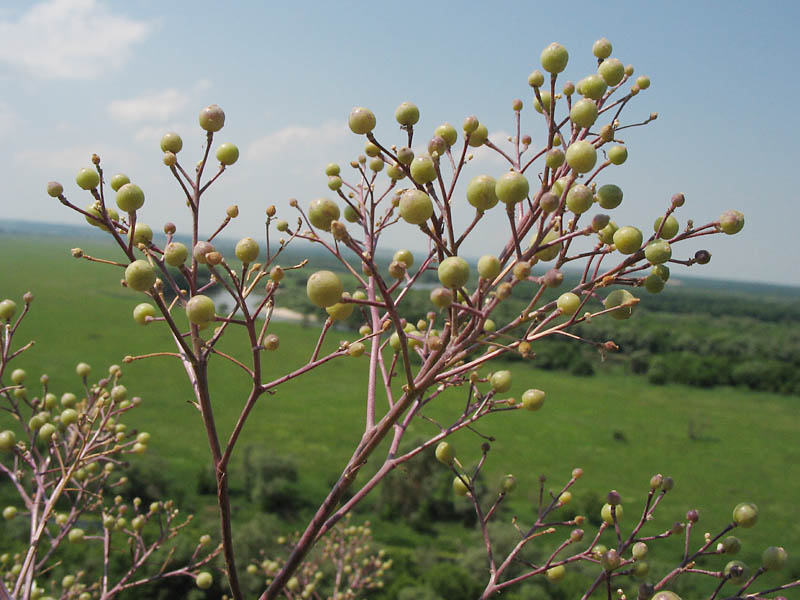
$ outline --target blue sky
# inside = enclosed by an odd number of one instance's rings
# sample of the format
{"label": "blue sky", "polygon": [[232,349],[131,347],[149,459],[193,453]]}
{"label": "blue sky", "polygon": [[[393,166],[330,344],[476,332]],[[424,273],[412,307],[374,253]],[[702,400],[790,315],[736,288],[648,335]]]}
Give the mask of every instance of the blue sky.
{"label": "blue sky", "polygon": [[[693,268],[695,275],[800,285],[798,234],[793,212],[800,199],[791,178],[798,162],[797,117],[800,4],[793,2],[602,2],[470,2],[340,2],[246,3],[137,1],[55,0],[39,3],[5,2],[0,10],[0,121],[2,193],[0,217],[74,223],[82,221],[43,193],[47,180],[63,181],[69,197],[82,205],[90,201],[74,184],[74,173],[97,151],[109,172],[126,172],[148,195],[140,218],[158,230],[165,220],[186,223],[180,194],[162,163],[157,140],[170,129],[184,136],[183,162],[191,166],[200,156],[203,137],[195,119],[201,107],[215,102],[226,110],[227,122],[217,140],[237,143],[243,156],[211,191],[205,230],[212,231],[228,204],[238,203],[242,216],[231,224],[230,235],[261,235],[264,207],[274,203],[282,215],[293,217],[286,200],[294,196],[305,206],[315,197],[330,196],[323,171],[328,161],[346,164],[362,151],[363,139],[350,134],[345,121],[352,106],[369,106],[378,116],[377,136],[388,143],[404,143],[393,119],[395,106],[408,99],[421,107],[418,142],[424,142],[440,122],[458,123],[474,113],[500,141],[513,130],[512,98],[524,99],[523,129],[541,140],[539,116],[531,110],[527,78],[545,45],[558,40],[571,52],[564,78],[576,81],[596,69],[591,44],[604,35],[614,44],[613,55],[651,78],[652,86],[635,99],[622,124],[659,112],[659,119],[648,126],[625,131],[630,160],[600,180],[622,186],[626,200],[612,215],[616,222],[648,228],[673,193],[680,191],[688,198],[679,221],[709,222],[731,207],[746,213],[746,227],[737,237],[713,236],[702,243],[714,254],[710,266]],[[480,232],[490,245],[469,248],[474,255],[495,251],[505,231],[500,213]],[[502,174],[504,164],[479,152],[469,174]],[[388,242],[422,248],[422,236],[404,231]]]}

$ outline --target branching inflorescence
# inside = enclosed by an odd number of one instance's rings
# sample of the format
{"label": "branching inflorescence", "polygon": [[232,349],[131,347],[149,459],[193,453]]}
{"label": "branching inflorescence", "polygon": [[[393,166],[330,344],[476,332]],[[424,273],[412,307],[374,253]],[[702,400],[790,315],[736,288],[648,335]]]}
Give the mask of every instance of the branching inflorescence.
{"label": "branching inflorescence", "polygon": [[[653,122],[655,112],[642,122],[624,123],[623,108],[651,83],[613,57],[607,40],[598,40],[593,49],[599,69],[575,84],[557,82],[568,61],[567,49],[555,42],[541,52],[542,69],[529,75],[533,105],[547,131],[537,150],[530,135],[522,135],[522,100],[512,102],[515,132],[505,150],[489,139],[489,129],[474,116],[464,118],[461,136],[450,123],[437,127],[423,154],[413,152],[419,108],[405,101],[394,114],[404,137],[399,145],[385,142],[373,135],[377,117],[362,106],[350,112],[349,129],[365,138],[365,154],[352,162],[352,178],[334,163],[327,166],[328,186],[337,199],[318,198],[305,208],[295,199],[289,203],[299,213],[294,226],[267,207],[265,249],[249,236],[237,242],[234,256],[224,257],[212,242],[240,211],[233,205],[211,236],[201,236],[200,218],[205,192],[238,160],[239,150],[229,142],[216,147],[217,168],[210,177],[212,142],[226,121],[223,110],[214,104],[202,110],[198,121],[207,134],[204,155],[192,169],[178,159],[183,143],[176,132],[162,137],[163,161],[183,193],[190,215],[190,248],[176,239],[177,226],[167,222],[161,246],[139,217],[146,196],[123,174],[107,180],[99,157],[79,172],[75,182],[93,197],[85,209],[68,200],[60,183],[50,182],[48,193],[113,237],[122,254],[120,261],[93,257],[76,248],[73,256],[125,270],[123,285],[148,297],[133,311],[136,322],[163,326],[176,343],[174,353],[156,353],[178,358],[189,377],[214,463],[225,569],[233,599],[242,598],[232,534],[228,470],[238,439],[257,401],[289,380],[308,375],[323,363],[362,357],[368,368],[363,436],[304,531],[297,535],[285,560],[265,562],[270,581],[261,599],[298,595],[298,582],[317,571],[301,567],[312,548],[393,469],[430,448],[454,473],[455,493],[472,496],[488,554],[489,575],[484,598],[538,574],[556,581],[571,562],[598,563],[597,574],[584,597],[601,588],[611,594],[611,581],[624,574],[642,575],[645,542],[686,532],[686,553],[678,569],[641,588],[640,597],[674,598],[662,589],[680,574],[694,571],[697,556],[725,551],[710,537],[694,555],[688,549],[694,514],[685,525],[652,537],[639,533],[669,488],[668,479],[654,478],[640,521],[623,534],[618,494],[610,494],[604,522],[590,546],[572,550],[583,537],[582,519],[553,520],[552,511],[565,503],[581,471],[577,468],[559,495],[540,503],[531,525],[515,521],[520,540],[506,557],[496,557],[487,524],[515,482],[508,478],[493,505],[481,506],[473,491],[490,447],[485,443],[478,468],[467,474],[445,438],[492,413],[542,408],[546,392],[530,388],[517,400],[502,396],[511,387],[511,371],[481,372],[495,359],[511,352],[532,359],[536,342],[548,336],[563,336],[596,346],[602,352],[616,350],[613,341],[584,339],[570,332],[573,325],[596,318],[628,319],[639,301],[632,291],[660,292],[669,276],[669,264],[707,264],[711,255],[703,249],[682,259],[672,255],[677,244],[718,233],[735,234],[745,225],[742,214],[734,210],[698,227],[689,219],[681,229],[674,213],[686,203],[683,194],[675,194],[648,236],[635,226],[621,226],[593,208],[612,210],[622,202],[622,189],[602,179],[628,157],[620,131]],[[322,247],[337,260],[356,288],[347,292],[338,273],[320,270],[307,276],[308,299],[328,314],[306,364],[269,380],[263,367],[280,343],[270,326],[283,280],[306,268],[306,262],[281,266],[283,251],[301,240]],[[238,403],[239,419],[226,437],[217,430],[207,370],[211,360],[231,360],[250,383],[250,393]],[[474,265],[464,258],[466,243],[490,211],[505,211],[506,233],[484,243],[487,252]],[[410,324],[403,316],[407,298],[428,272],[436,272],[440,285],[430,293],[432,308],[425,319]],[[425,252],[398,251],[386,271],[378,264],[384,233],[399,227],[425,241]],[[357,337],[325,352],[323,343],[334,321],[349,318],[356,309],[364,316]],[[486,147],[507,162],[507,171],[494,175],[470,172],[473,149]],[[219,341],[229,328],[242,328],[248,339],[246,360],[220,351]],[[410,449],[400,446],[411,424],[421,417],[434,424],[436,432]],[[433,421],[423,410],[459,390],[465,400],[444,419]],[[565,266],[580,266],[578,282],[553,300],[545,292],[563,285]],[[502,321],[495,310],[511,297],[524,300],[524,310]],[[224,288],[234,308],[221,315],[207,291]],[[529,562],[522,550],[551,542],[545,561]],[[598,553],[600,534],[608,528],[616,532],[616,546]],[[736,581],[737,568],[707,573],[724,581]],[[368,458],[380,465],[371,476],[356,478]],[[472,214],[468,226],[458,227],[456,215]],[[115,193],[118,212],[109,204],[107,184]],[[383,442],[389,443],[381,458],[373,456]],[[126,356],[126,362],[155,356]]]}

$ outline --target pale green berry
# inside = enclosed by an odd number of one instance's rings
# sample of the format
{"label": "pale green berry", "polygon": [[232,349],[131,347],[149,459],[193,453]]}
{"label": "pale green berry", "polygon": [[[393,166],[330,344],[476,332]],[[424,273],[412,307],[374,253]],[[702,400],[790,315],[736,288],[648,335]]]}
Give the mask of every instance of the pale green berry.
{"label": "pale green berry", "polygon": [[64,408],[69,408],[74,407],[77,403],[77,399],[76,395],[70,392],[65,392],[62,396],[60,400],[61,403]]}
{"label": "pale green berry", "polygon": [[396,252],[393,256],[393,261],[401,262],[405,264],[407,269],[413,265],[414,261],[413,254],[409,250],[405,249],[401,249]]}
{"label": "pale green berry", "polygon": [[662,239],[651,241],[645,248],[645,257],[651,264],[656,265],[665,263],[671,258],[672,254],[671,248],[668,242]]}
{"label": "pale green berry", "polygon": [[489,377],[489,382],[493,390],[497,393],[503,393],[509,390],[512,384],[512,375],[510,371],[506,370],[502,370],[494,373]]}
{"label": "pale green berry", "polygon": [[447,308],[452,304],[453,300],[452,292],[448,289],[444,288],[434,288],[430,294],[430,299],[433,304],[439,308]]}
{"label": "pale green berry", "polygon": [[177,242],[171,242],[165,247],[164,258],[166,263],[171,266],[176,267],[183,265],[188,257],[188,249],[183,243]]}
{"label": "pale green berry", "polygon": [[613,242],[617,249],[623,254],[628,255],[633,254],[640,250],[643,240],[643,236],[640,230],[631,226],[625,226],[618,229],[613,235]]}
{"label": "pale green berry", "polygon": [[132,183],[127,183],[120,188],[116,194],[116,205],[124,212],[134,212],[140,208],[144,203],[145,197],[143,192],[140,187]]}
{"label": "pale green berry", "polygon": [[52,438],[52,436],[56,433],[56,429],[54,425],[49,423],[44,423],[39,430],[39,437],[46,442],[49,442]]}
{"label": "pale green berry", "polygon": [[559,167],[564,163],[565,159],[565,154],[563,150],[559,148],[552,148],[546,153],[545,158],[545,162],[546,166],[552,169],[555,169]]}
{"label": "pale green berry", "polygon": [[622,81],[625,75],[625,67],[617,58],[608,58],[599,65],[598,70],[599,75],[604,79],[608,86],[615,86]]}
{"label": "pale green berry", "polygon": [[404,178],[406,175],[402,168],[396,164],[392,164],[387,167],[386,172],[387,176],[394,181],[398,181]]}
{"label": "pale green berry", "polygon": [[447,288],[460,288],[465,285],[469,277],[469,265],[463,258],[456,256],[452,256],[444,259],[440,264],[438,268],[438,277],[443,286]]}
{"label": "pale green berry", "polygon": [[652,273],[657,275],[665,282],[669,280],[670,274],[670,270],[668,266],[662,265],[657,265],[652,268]]}
{"label": "pale green berry", "polygon": [[582,139],[571,144],[566,151],[566,161],[571,168],[578,173],[585,173],[589,171],[595,166],[597,158],[596,150],[592,144]]}
{"label": "pale green berry", "polygon": [[541,87],[544,83],[544,76],[542,72],[538,70],[534,70],[528,77],[528,82],[529,86],[534,87]]}
{"label": "pale green berry", "polygon": [[17,307],[15,302],[9,299],[5,299],[0,302],[0,319],[7,321],[11,319],[14,315]]}
{"label": "pale green berry", "polygon": [[80,543],[84,541],[84,535],[85,535],[83,530],[78,528],[74,528],[69,531],[67,538],[68,537],[69,542],[74,543]]}
{"label": "pale green berry", "polygon": [[96,169],[86,167],[79,170],[76,176],[76,184],[82,189],[87,190],[91,190],[97,187],[100,182],[100,177]]}
{"label": "pale green berry", "polygon": [[452,484],[455,494],[459,496],[466,496],[469,492],[469,488],[467,483],[469,483],[469,479],[465,474],[460,477],[455,477]]}
{"label": "pale green berry", "polygon": [[359,357],[363,355],[365,351],[365,345],[360,342],[355,342],[350,344],[348,348],[348,352],[349,356],[354,357]]}
{"label": "pale green berry", "polygon": [[378,157],[369,161],[369,169],[376,173],[384,169],[385,164],[382,158]]}
{"label": "pale green berry", "polygon": [[310,203],[308,214],[308,218],[312,225],[325,231],[330,231],[331,226],[331,222],[339,219],[340,215],[340,208],[334,201],[327,198],[317,198]]}
{"label": "pale green berry", "polygon": [[204,590],[210,588],[213,583],[213,577],[211,573],[207,571],[204,571],[197,574],[195,582],[197,587]]}
{"label": "pale green berry", "polygon": [[487,175],[478,175],[468,182],[466,193],[468,202],[477,209],[481,211],[485,211],[492,208],[499,202],[495,191],[496,183],[495,179]]}
{"label": "pale green berry", "polygon": [[187,319],[191,323],[197,325],[205,325],[214,320],[215,316],[215,306],[213,300],[207,296],[203,295],[195,295],[187,301],[186,310]]}
{"label": "pale green berry", "polygon": [[21,385],[25,380],[27,376],[26,371],[20,368],[12,370],[11,376],[11,380],[13,384],[17,385]]}
{"label": "pale green berry", "polygon": [[377,157],[380,153],[380,148],[376,145],[369,141],[365,142],[365,150],[364,148],[365,154],[369,157]]}
{"label": "pale green berry", "polygon": [[584,128],[591,127],[596,121],[598,114],[597,104],[594,101],[584,98],[573,104],[573,105],[570,111],[570,119],[578,126]]}
{"label": "pale green berry", "polygon": [[136,306],[133,311],[133,317],[136,322],[142,325],[149,324],[148,317],[154,318],[156,314],[155,308],[150,303],[141,303]]}
{"label": "pale green berry", "polygon": [[545,71],[554,74],[561,73],[566,67],[568,62],[569,56],[568,52],[565,47],[560,44],[553,42],[543,50],[540,56],[540,61]]}
{"label": "pale green berry", "polygon": [[182,140],[179,134],[172,132],[168,132],[162,136],[160,143],[160,147],[163,152],[170,152],[175,154],[179,153],[183,146]]}
{"label": "pale green berry", "polygon": [[477,267],[480,278],[487,280],[493,280],[500,274],[501,266],[499,259],[492,255],[484,255],[478,260]]}
{"label": "pale green berry", "polygon": [[398,123],[403,126],[413,126],[419,121],[420,115],[418,107],[412,103],[406,101],[400,104],[395,111],[395,117]]}
{"label": "pale green berry", "polygon": [[410,165],[414,158],[414,152],[410,149],[406,147],[401,147],[397,152],[397,158],[399,163],[406,166]]}
{"label": "pale green berry", "polygon": [[650,80],[648,77],[644,76],[639,76],[636,80],[636,84],[640,90],[645,90],[649,88],[650,86]]}
{"label": "pale green berry", "polygon": [[222,165],[229,166],[237,162],[239,155],[239,149],[235,144],[229,143],[223,143],[218,148],[216,152],[216,158]]}
{"label": "pale green berry", "polygon": [[550,92],[544,91],[540,91],[541,103],[538,98],[534,98],[533,105],[535,110],[541,114],[549,114],[551,109],[552,101],[552,96]]}
{"label": "pale green berry", "polygon": [[449,123],[445,123],[438,126],[434,131],[434,135],[443,138],[448,148],[453,146],[457,140],[457,132],[455,128]]}
{"label": "pale green berry", "polygon": [[564,578],[566,570],[564,565],[560,565],[553,567],[549,568],[545,573],[546,579],[551,582],[556,582],[561,580]]}
{"label": "pale green berry", "polygon": [[594,42],[592,49],[594,56],[600,59],[608,58],[611,54],[612,50],[612,46],[609,40],[605,38],[601,38]]}
{"label": "pale green berry", "polygon": [[722,214],[719,220],[720,228],[725,234],[732,235],[741,231],[744,225],[744,216],[740,211],[734,210],[728,210]]}
{"label": "pale green berry", "polygon": [[660,226],[661,228],[661,232],[659,237],[663,239],[670,239],[676,236],[679,230],[679,224],[677,220],[673,215],[669,215],[664,223],[663,228],[661,225],[663,217],[659,217],[655,220],[653,228],[654,232],[658,232]]}
{"label": "pale green berry", "polygon": [[[610,525],[613,525],[614,521],[611,504],[606,503],[602,508],[601,513],[601,517],[603,521]],[[623,509],[621,505],[617,504],[614,511],[616,515],[616,519],[618,522],[622,520],[623,514]]]}
{"label": "pale green berry", "polygon": [[648,292],[653,293],[660,293],[665,286],[665,282],[657,273],[652,273],[645,278],[643,285]]}
{"label": "pale green berry", "polygon": [[566,198],[566,205],[569,210],[576,214],[581,214],[589,210],[592,205],[594,197],[590,188],[582,184],[575,184],[568,190]]}
{"label": "pale green berry", "polygon": [[366,134],[372,131],[376,124],[376,117],[369,109],[362,107],[354,107],[350,113],[348,123],[352,132],[358,135]]}
{"label": "pale green berry", "polygon": [[526,410],[533,411],[539,410],[543,406],[546,395],[544,391],[537,389],[527,389],[522,395],[521,401],[523,406]]}
{"label": "pale green berry", "polygon": [[623,192],[619,186],[612,184],[607,184],[600,187],[597,191],[598,204],[604,209],[609,210],[613,209],[619,206],[623,199]]}
{"label": "pale green berry", "polygon": [[483,145],[487,141],[488,137],[488,130],[486,126],[480,123],[475,130],[469,135],[468,145],[471,147],[479,147]]}
{"label": "pale green berry", "polygon": [[758,519],[758,509],[756,505],[752,503],[740,503],[733,509],[733,521],[738,525],[744,528],[749,528],[755,525]]}
{"label": "pale green berry", "polygon": [[338,176],[340,173],[340,168],[338,164],[334,163],[330,163],[326,166],[325,173],[328,177]]}
{"label": "pale green berry", "polygon": [[328,188],[334,191],[339,190],[342,186],[342,179],[338,176],[332,176],[328,178]]}
{"label": "pale green berry", "polygon": [[410,169],[411,177],[417,182],[424,185],[433,181],[437,178],[437,175],[434,163],[431,157],[427,155],[419,155],[411,162]]}
{"label": "pale green berry", "polygon": [[126,174],[119,173],[112,176],[110,181],[110,185],[113,191],[117,192],[122,186],[130,182],[129,178]]}
{"label": "pale green berry", "polygon": [[453,446],[447,442],[443,441],[437,445],[435,452],[435,456],[438,461],[448,466],[453,464],[456,455]]}
{"label": "pale green berry", "polygon": [[314,272],[308,279],[306,291],[309,298],[317,307],[324,308],[336,304],[341,298],[343,291],[343,286],[341,281],[335,273],[325,270]]}
{"label": "pale green berry", "polygon": [[14,506],[8,506],[4,508],[2,513],[4,520],[9,521],[15,518],[17,515],[18,509]]}
{"label": "pale green berry", "polygon": [[635,304],[630,303],[636,299],[629,291],[622,289],[618,289],[611,292],[606,298],[603,303],[606,309],[618,308],[609,312],[609,315],[618,320],[628,319],[632,315]]}
{"label": "pale green berry", "polygon": [[557,307],[561,310],[564,315],[570,316],[575,314],[580,306],[581,301],[579,296],[571,292],[568,292],[560,295],[557,301]]}
{"label": "pale green berry", "polygon": [[146,260],[139,259],[132,262],[125,270],[125,279],[127,286],[131,289],[138,291],[145,291],[151,288],[155,282],[156,276],[154,269]]}
{"label": "pale green berry", "polygon": [[[546,248],[543,247],[550,244],[561,236],[557,231],[551,229],[542,239],[538,247],[542,248],[536,252],[534,256],[541,261],[548,262],[556,258],[559,254],[562,248],[563,243],[559,242]],[[531,243],[531,247],[533,246],[536,240],[536,236],[534,236]]]}
{"label": "pale green berry", "polygon": [[608,150],[608,159],[612,164],[616,165],[620,165],[624,163],[627,159],[628,155],[627,148],[621,145],[615,145]]}
{"label": "pale green berry", "polygon": [[346,205],[344,211],[344,216],[347,221],[352,223],[356,223],[360,221],[360,215],[351,205]]}
{"label": "pale green berry", "polygon": [[225,120],[225,113],[218,105],[212,104],[201,110],[198,119],[201,128],[208,132],[217,132],[224,126]]}
{"label": "pale green berry", "polygon": [[256,260],[258,257],[260,250],[258,243],[252,237],[245,237],[237,242],[235,249],[235,253],[238,259],[245,264],[249,264]]}
{"label": "pale green berry", "polygon": [[16,444],[16,438],[14,432],[10,430],[5,430],[0,433],[0,451],[5,452],[9,452],[13,449]]}
{"label": "pale green berry", "polygon": [[135,226],[133,237],[133,242],[136,244],[143,244],[147,246],[152,242],[153,236],[152,228],[146,224],[137,222]]}
{"label": "pale green berry", "polygon": [[[345,320],[350,317],[355,307],[355,304],[346,302],[338,302],[330,306],[324,308],[332,320]],[[343,298],[350,298],[350,294],[346,292],[343,292],[340,297]]]}
{"label": "pale green berry", "polygon": [[469,116],[464,119],[463,124],[463,129],[466,134],[471,134],[477,130],[479,126],[479,122],[476,116]]}
{"label": "pale green berry", "polygon": [[414,225],[419,225],[425,223],[433,214],[433,204],[431,199],[426,193],[416,189],[408,189],[401,195],[399,203],[399,215],[407,222]]}
{"label": "pale green berry", "polygon": [[495,187],[495,193],[498,199],[505,204],[509,205],[513,205],[520,202],[526,198],[529,192],[529,183],[526,177],[517,171],[511,171],[504,174],[497,179]]}
{"label": "pale green berry", "polygon": [[603,97],[607,89],[607,83],[600,75],[589,75],[579,82],[580,90],[582,95],[593,100],[597,100]]}
{"label": "pale green berry", "polygon": [[57,198],[63,194],[63,185],[56,181],[52,181],[47,183],[47,191],[48,195],[52,197]]}
{"label": "pale green berry", "polygon": [[613,234],[617,231],[618,227],[616,223],[611,221],[598,232],[598,236],[601,242],[609,245],[613,244]]}

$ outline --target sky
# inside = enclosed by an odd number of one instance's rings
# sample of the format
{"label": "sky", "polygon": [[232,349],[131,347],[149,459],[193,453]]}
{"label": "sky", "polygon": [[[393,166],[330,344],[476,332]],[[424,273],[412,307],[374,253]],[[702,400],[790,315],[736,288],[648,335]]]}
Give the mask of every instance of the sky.
{"label": "sky", "polygon": [[[678,215],[680,222],[708,223],[730,207],[745,213],[746,226],[738,236],[709,236],[674,253],[684,259],[702,246],[713,253],[711,264],[690,270],[695,276],[800,285],[798,237],[793,211],[800,199],[791,178],[800,156],[796,130],[797,117],[800,4],[793,2],[522,2],[258,2],[49,0],[42,2],[5,1],[0,8],[0,177],[0,218],[79,224],[83,220],[44,193],[48,180],[62,181],[67,197],[83,207],[91,199],[73,183],[75,174],[97,152],[108,174],[123,172],[144,189],[147,200],[138,218],[159,231],[165,221],[188,224],[181,193],[161,159],[159,141],[163,132],[176,131],[185,139],[180,161],[190,167],[201,157],[204,136],[196,121],[200,108],[216,102],[226,111],[226,123],[216,140],[238,144],[242,156],[209,191],[202,229],[213,232],[229,204],[238,204],[241,216],[229,225],[227,235],[262,237],[265,206],[275,204],[281,217],[296,219],[287,199],[294,197],[305,207],[316,197],[330,197],[324,165],[336,161],[351,178],[350,161],[363,151],[364,138],[350,133],[346,120],[353,106],[368,106],[377,116],[376,136],[388,144],[404,145],[404,136],[393,119],[396,105],[409,100],[421,108],[416,141],[424,145],[436,126],[475,115],[489,128],[491,139],[503,144],[514,128],[511,100],[523,99],[523,130],[542,143],[541,116],[532,111],[527,75],[538,67],[540,51],[555,40],[568,48],[571,60],[561,79],[576,81],[597,70],[591,43],[603,36],[613,42],[613,55],[653,82],[623,113],[622,124],[637,122],[655,111],[660,116],[649,125],[620,132],[630,152],[626,164],[604,172],[598,182],[621,185],[626,199],[611,215],[618,224],[634,224],[647,231],[676,191],[688,198]],[[508,233],[503,213],[492,214],[467,251],[475,256],[497,252]],[[503,174],[504,163],[482,148],[468,166],[467,176]],[[396,228],[385,243],[417,250],[427,245],[418,230]],[[472,216],[464,196],[463,223]]]}

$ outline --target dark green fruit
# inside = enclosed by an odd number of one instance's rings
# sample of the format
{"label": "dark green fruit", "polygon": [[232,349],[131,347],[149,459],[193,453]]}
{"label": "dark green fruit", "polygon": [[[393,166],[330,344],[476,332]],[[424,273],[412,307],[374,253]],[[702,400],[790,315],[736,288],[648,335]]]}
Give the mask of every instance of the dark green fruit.
{"label": "dark green fruit", "polygon": [[667,590],[663,590],[658,592],[652,596],[651,600],[682,600],[676,593]]}
{"label": "dark green fruit", "polygon": [[725,234],[732,235],[741,231],[744,225],[744,216],[740,211],[734,210],[728,210],[722,214],[719,220],[720,228]]}
{"label": "dark green fruit", "polygon": [[327,198],[317,198],[310,203],[308,213],[308,218],[312,225],[325,231],[330,231],[332,221],[340,219],[340,208],[334,201]]}
{"label": "dark green fruit", "polygon": [[412,103],[406,101],[400,104],[395,111],[395,118],[400,125],[405,126],[413,126],[419,121],[420,115],[418,107]]}
{"label": "dark green fruit", "polygon": [[582,139],[571,144],[566,152],[566,160],[569,166],[577,173],[587,173],[595,166],[597,158],[596,150],[592,144]]}
{"label": "dark green fruit", "polygon": [[426,193],[416,189],[408,189],[401,195],[399,205],[399,215],[407,222],[414,225],[419,225],[426,222],[433,214],[433,204],[430,198]]}
{"label": "dark green fruit", "polygon": [[307,282],[307,294],[312,303],[322,308],[325,308],[337,303],[341,298],[343,291],[343,286],[341,281],[335,273],[325,270],[313,273],[309,278]]}
{"label": "dark green fruit", "polygon": [[590,188],[582,184],[573,184],[567,193],[566,201],[566,205],[569,210],[576,214],[581,214],[589,210],[592,205],[594,197]]}
{"label": "dark green fruit", "polygon": [[565,47],[560,44],[553,42],[544,49],[539,57],[543,68],[548,72],[552,74],[561,73],[566,67],[568,62],[569,56],[568,52]]}
{"label": "dark green fruit", "polygon": [[623,192],[620,187],[613,184],[607,184],[600,187],[597,191],[598,202],[601,207],[608,210],[614,209],[621,204],[623,197]]}
{"label": "dark green fruit", "polygon": [[762,558],[762,568],[769,570],[781,570],[784,566],[788,557],[787,553],[783,547],[770,546],[763,551]]}
{"label": "dark green fruit", "polygon": [[481,211],[485,211],[492,208],[499,202],[495,191],[497,183],[495,179],[487,175],[480,175],[473,178],[467,186],[466,194],[468,202],[477,209]]}
{"label": "dark green fruit", "polygon": [[671,248],[668,242],[662,239],[658,239],[649,243],[645,248],[645,258],[653,265],[657,265],[665,263],[671,258],[672,254]]}
{"label": "dark green fruit", "polygon": [[155,282],[156,276],[154,269],[146,260],[139,259],[132,262],[125,270],[125,280],[129,288],[138,291],[145,291],[151,288]]}
{"label": "dark green fruit", "polygon": [[372,131],[376,124],[376,117],[369,109],[362,107],[357,107],[352,109],[349,116],[349,126],[352,132],[359,135],[366,134]]}
{"label": "dark green fruit", "polygon": [[469,265],[463,258],[454,256],[443,259],[438,268],[438,277],[443,286],[447,288],[460,288],[465,285],[469,277]]}
{"label": "dark green fruit", "polygon": [[727,536],[721,543],[723,551],[727,554],[734,555],[738,553],[741,549],[741,542],[737,537],[733,536]]}
{"label": "dark green fruit", "polygon": [[736,506],[733,511],[733,521],[743,528],[749,528],[755,525],[758,519],[758,514],[759,512],[757,506],[753,503],[748,503],[741,503]]}
{"label": "dark green fruit", "polygon": [[670,274],[670,270],[668,266],[662,265],[657,265],[653,267],[652,273],[657,275],[665,282],[669,280]]}
{"label": "dark green fruit", "polygon": [[225,113],[218,105],[212,104],[201,110],[198,119],[200,125],[202,129],[208,132],[217,132],[224,126],[225,120]]}
{"label": "dark green fruit", "polygon": [[643,236],[640,230],[631,226],[624,226],[616,231],[613,235],[613,242],[617,249],[623,254],[628,255],[633,254],[640,249],[643,241]]}
{"label": "dark green fruit", "polygon": [[643,285],[648,292],[653,293],[658,293],[662,291],[665,286],[665,282],[657,273],[652,273],[645,278]]}
{"label": "dark green fruit", "polygon": [[745,582],[748,577],[748,566],[742,561],[735,560],[727,563],[723,570],[724,574],[729,577],[729,581],[735,584],[740,584]]}
{"label": "dark green fruit", "polygon": [[140,208],[144,203],[145,198],[142,190],[136,184],[130,183],[126,183],[116,192],[116,202],[118,207],[125,212],[134,212]]}
{"label": "dark green fruit", "polygon": [[608,313],[609,315],[618,320],[628,319],[632,314],[635,304],[624,305],[636,299],[628,290],[618,289],[611,292],[606,298],[603,303],[606,309],[610,309],[616,307],[620,307]]}

